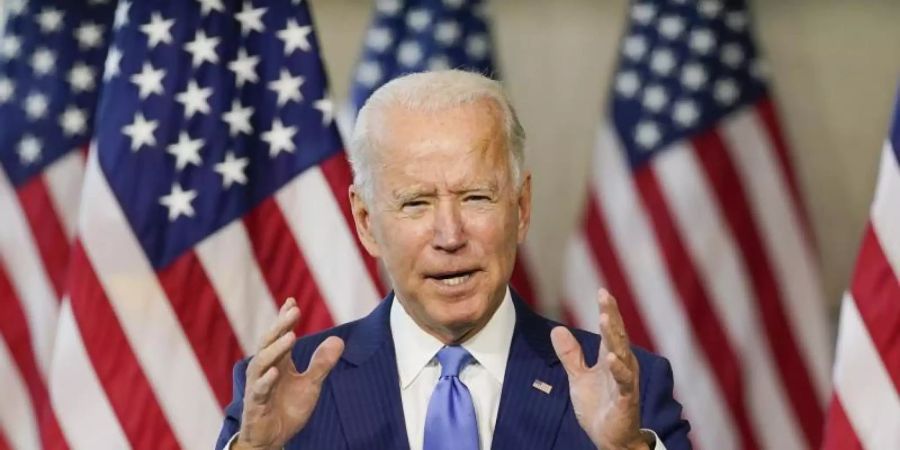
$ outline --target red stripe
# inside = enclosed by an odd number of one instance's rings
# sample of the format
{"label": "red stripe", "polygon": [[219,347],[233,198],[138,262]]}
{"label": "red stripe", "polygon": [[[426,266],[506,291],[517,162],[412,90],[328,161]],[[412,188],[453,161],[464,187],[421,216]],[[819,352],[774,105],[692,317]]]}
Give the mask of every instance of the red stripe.
{"label": "red stripe", "polygon": [[322,162],[320,166],[325,178],[330,186],[336,202],[344,216],[360,255],[379,293],[385,295],[387,291],[380,277],[376,260],[370,256],[360,242],[356,233],[349,200],[348,189],[352,182],[352,173],[345,152],[341,152]]}
{"label": "red stripe", "polygon": [[524,299],[526,303],[533,307],[539,306],[532,281],[531,276],[530,266],[520,246],[520,250],[517,254],[515,263],[510,280],[510,284],[520,295]]}
{"label": "red stripe", "polygon": [[822,445],[820,450],[862,450],[863,446],[859,441],[853,428],[848,419],[837,394],[833,394],[831,403],[826,420],[825,433]]}
{"label": "red stripe", "polygon": [[[852,283],[851,290],[862,319],[888,372],[896,390],[900,393],[900,284],[897,277],[883,252],[875,231],[870,222],[866,228]],[[889,233],[895,233],[899,230],[883,230]]]}
{"label": "red stripe", "polygon": [[138,362],[123,330],[80,242],[76,241],[73,248],[68,284],[73,312],[85,347],[97,376],[124,432],[134,449],[178,449],[179,445],[153,392],[150,384]]}
{"label": "red stripe", "polygon": [[158,273],[160,283],[167,296],[192,347],[211,387],[223,409],[231,401],[231,367],[244,356],[236,336],[214,289],[194,251],[189,251]]}
{"label": "red stripe", "polygon": [[58,301],[61,297],[69,253],[69,241],[52,202],[43,178],[39,176],[34,178],[17,188],[17,194],[27,220],[34,237],[34,241],[39,251],[46,272],[55,292]]}
{"label": "red stripe", "polygon": [[43,377],[38,367],[31,341],[31,335],[25,313],[21,306],[20,300],[10,282],[2,261],[0,261],[0,335],[10,350],[14,362],[21,376],[27,387],[43,444],[45,449],[64,449],[68,448],[56,418],[50,405],[48,393]]}
{"label": "red stripe", "polygon": [[730,157],[721,136],[713,129],[693,136],[692,143],[707,180],[712,187],[720,209],[738,247],[755,295],[756,306],[760,314],[767,344],[776,364],[784,395],[786,395],[799,422],[807,443],[811,447],[817,447],[821,441],[823,410],[813,388],[813,380],[785,311],[783,294],[773,272],[773,265],[766,251],[739,173]]}
{"label": "red stripe", "polygon": [[[654,345],[641,316],[633,290],[628,281],[610,237],[607,224],[604,218],[599,197],[591,191],[588,196],[581,226],[584,235],[589,245],[593,257],[609,291],[616,299],[631,341],[635,344],[650,350],[654,349]],[[597,299],[576,299],[583,302],[593,302]],[[594,320],[600,320],[598,315]]]}
{"label": "red stripe", "polygon": [[279,306],[289,297],[294,297],[301,310],[301,318],[296,330],[299,335],[326,329],[335,324],[304,257],[293,236],[282,212],[277,205],[274,197],[269,197],[244,217],[244,223],[247,228],[254,254],[271,293]]}
{"label": "red stripe", "polygon": [[712,306],[706,291],[682,241],[656,177],[651,171],[649,165],[645,166],[635,171],[635,180],[643,202],[650,217],[672,281],[683,303],[692,328],[708,360],[735,421],[743,448],[748,449],[760,448],[748,415],[748,409],[745,394],[744,372],[729,340]]}
{"label": "red stripe", "polygon": [[0,450],[11,450],[12,448],[10,444],[9,445],[7,441],[2,430],[0,430]]}

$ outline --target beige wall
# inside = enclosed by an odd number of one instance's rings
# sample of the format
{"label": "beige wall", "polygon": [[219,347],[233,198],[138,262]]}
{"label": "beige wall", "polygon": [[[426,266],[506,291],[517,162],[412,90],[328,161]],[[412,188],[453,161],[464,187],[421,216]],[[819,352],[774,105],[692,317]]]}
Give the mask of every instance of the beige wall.
{"label": "beige wall", "polygon": [[[757,36],[772,68],[775,92],[800,176],[802,190],[813,219],[830,307],[834,308],[849,277],[875,181],[877,159],[884,139],[900,66],[900,0],[760,0],[753,3]],[[565,240],[573,225],[584,191],[588,160],[605,100],[618,37],[623,29],[627,0],[493,0],[492,7],[500,66],[529,135],[528,156],[535,175],[535,218],[530,239],[539,255],[558,268]],[[336,99],[345,98],[370,11],[370,0],[311,0]],[[543,273],[542,284],[545,298],[558,290],[559,274]]]}

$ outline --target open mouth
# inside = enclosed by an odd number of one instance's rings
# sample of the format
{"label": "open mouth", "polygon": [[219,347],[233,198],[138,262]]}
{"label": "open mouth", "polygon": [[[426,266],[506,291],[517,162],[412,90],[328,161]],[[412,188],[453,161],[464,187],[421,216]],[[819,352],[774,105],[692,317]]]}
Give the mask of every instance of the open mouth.
{"label": "open mouth", "polygon": [[443,285],[451,287],[462,285],[472,277],[478,270],[464,270],[462,271],[457,271],[440,273],[428,275],[428,278],[432,279]]}

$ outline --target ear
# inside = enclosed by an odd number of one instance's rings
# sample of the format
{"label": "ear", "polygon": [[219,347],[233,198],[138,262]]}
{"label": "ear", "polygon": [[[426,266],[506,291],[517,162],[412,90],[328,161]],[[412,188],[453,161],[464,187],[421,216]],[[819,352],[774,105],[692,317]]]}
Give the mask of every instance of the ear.
{"label": "ear", "polygon": [[377,258],[380,256],[380,249],[374,236],[371,224],[371,215],[369,207],[364,200],[354,185],[351,185],[348,190],[352,214],[357,235],[365,248],[370,255]]}
{"label": "ear", "polygon": [[518,235],[517,237],[519,245],[523,243],[530,225],[531,211],[531,172],[524,172],[524,179],[519,190],[517,201],[519,214],[518,217]]}

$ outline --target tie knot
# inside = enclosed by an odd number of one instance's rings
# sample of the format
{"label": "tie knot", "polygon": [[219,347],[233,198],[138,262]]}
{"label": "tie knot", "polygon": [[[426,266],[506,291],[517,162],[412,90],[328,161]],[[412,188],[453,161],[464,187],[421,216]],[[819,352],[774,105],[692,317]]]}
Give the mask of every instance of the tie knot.
{"label": "tie knot", "polygon": [[472,361],[473,357],[461,346],[455,345],[453,346],[446,346],[437,353],[437,358],[441,366],[441,377],[458,377],[462,368]]}

